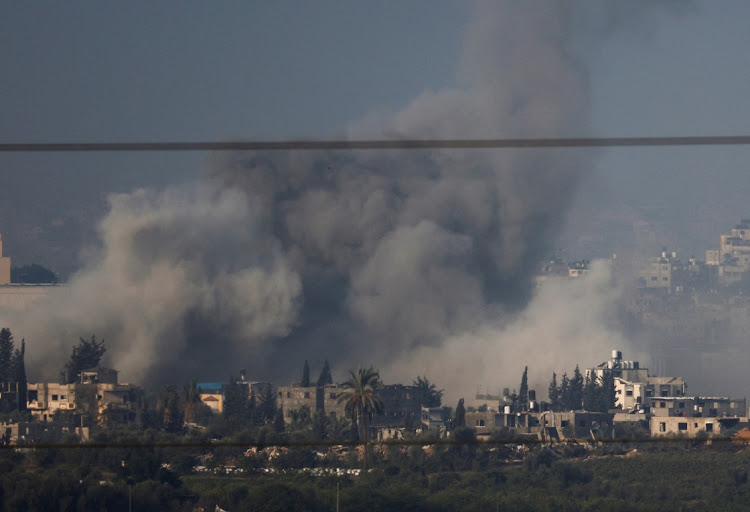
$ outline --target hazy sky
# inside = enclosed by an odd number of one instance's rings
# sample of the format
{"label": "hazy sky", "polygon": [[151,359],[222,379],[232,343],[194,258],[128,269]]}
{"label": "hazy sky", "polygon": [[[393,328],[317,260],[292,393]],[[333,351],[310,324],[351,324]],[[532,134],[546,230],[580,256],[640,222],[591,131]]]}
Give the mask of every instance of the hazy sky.
{"label": "hazy sky", "polygon": [[[139,141],[307,138],[342,137],[361,119],[401,110],[423,91],[464,88],[459,67],[470,3],[442,0],[399,2],[216,2],[182,1],[109,3],[76,1],[35,3],[0,1],[0,140],[6,142],[79,141]],[[588,89],[594,136],[618,136],[750,134],[750,36],[747,31],[750,3],[738,0],[664,1],[673,8],[650,11],[652,2],[634,2],[640,9],[620,8],[621,16],[647,14],[640,19],[634,30],[621,31],[577,51],[586,53],[591,64]],[[648,247],[665,245],[702,255],[737,218],[750,216],[746,198],[750,188],[749,147],[634,149],[598,150],[595,172],[583,186],[558,243],[574,257],[592,257],[640,242],[633,234],[633,223],[645,224],[652,232]],[[106,209],[106,194],[196,180],[205,169],[208,155],[168,153],[28,154],[0,154],[0,225],[6,252],[17,264],[39,262],[66,274],[74,270],[79,252],[96,239],[92,228]],[[585,25],[588,11],[602,8],[601,0],[583,1],[576,27]],[[586,32],[607,32],[611,27],[586,27]]]}
{"label": "hazy sky", "polygon": [[[469,8],[462,2],[435,0],[398,3],[334,2],[130,2],[0,3],[1,141],[162,140],[215,140],[238,138],[330,137],[344,134],[349,124],[377,110],[398,110],[423,90],[457,86],[456,70]],[[749,134],[750,37],[746,29],[750,3],[728,1],[675,2],[677,15],[656,14],[638,32],[619,34],[589,51],[599,57],[591,71],[590,86],[593,122],[598,136]],[[194,179],[202,168],[205,154],[112,154],[0,155],[0,174],[2,178],[0,230],[8,232],[7,251],[55,266],[55,249],[69,260],[90,237],[75,238],[74,248],[54,239],[53,227],[38,224],[38,214],[24,221],[23,233],[15,233],[9,224],[18,223],[30,206],[48,222],[71,223],[59,213],[103,204],[107,192]],[[748,148],[607,150],[598,161],[599,177],[581,190],[582,203],[573,215],[576,224],[561,243],[573,243],[602,206],[666,199],[667,211],[651,213],[672,222],[696,214],[695,201],[729,201],[731,206],[715,207],[722,223],[749,213],[735,209],[749,183],[747,166]],[[692,244],[706,243],[705,234]]]}

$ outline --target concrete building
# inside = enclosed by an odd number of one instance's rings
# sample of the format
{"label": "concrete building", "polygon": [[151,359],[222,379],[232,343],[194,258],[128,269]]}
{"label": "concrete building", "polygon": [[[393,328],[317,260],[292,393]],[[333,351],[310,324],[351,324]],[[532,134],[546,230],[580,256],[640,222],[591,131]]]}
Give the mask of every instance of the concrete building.
{"label": "concrete building", "polygon": [[[406,426],[418,428],[421,422],[423,397],[420,388],[397,384],[384,386],[376,390],[377,395],[384,403],[384,414],[373,417],[370,422],[371,427],[401,427]],[[289,423],[293,417],[291,412],[307,406],[312,414],[318,411],[339,417],[346,417],[345,404],[339,402],[339,395],[347,389],[339,385],[334,384],[321,387],[283,386],[278,388],[277,405],[283,408],[285,421]]]}
{"label": "concrete building", "polygon": [[3,251],[2,238],[0,234],[0,285],[7,285],[11,283],[11,277],[10,279],[11,271],[11,261],[9,257],[3,257]]}
{"label": "concrete building", "polygon": [[600,364],[594,368],[585,370],[587,377],[601,379],[608,372],[612,372],[615,387],[616,407],[625,411],[648,410],[651,406],[652,400],[656,397],[682,397],[686,395],[687,386],[682,377],[662,377],[649,375],[647,368],[642,368],[638,361],[626,361],[622,359],[622,352],[618,350],[613,350],[611,359]]}
{"label": "concrete building", "polygon": [[57,425],[44,422],[4,422],[0,424],[0,444],[5,444],[13,446],[25,446],[40,443],[48,443],[59,442],[65,434],[74,433],[83,441],[89,441],[89,427],[70,427],[62,425]]}
{"label": "concrete building", "polygon": [[343,389],[341,386],[333,384],[322,387],[283,386],[278,388],[277,401],[277,406],[283,409],[285,422],[290,423],[292,420],[292,412],[298,410],[303,407],[309,408],[311,415],[320,410],[327,415],[333,415],[339,417],[345,417],[345,404],[339,403],[339,396]]}
{"label": "concrete building", "polygon": [[97,367],[82,372],[78,382],[70,384],[48,383],[28,383],[27,390],[28,409],[34,417],[42,421],[50,421],[56,412],[71,412],[77,415],[93,416],[91,419],[104,426],[130,424],[135,418],[134,406],[130,401],[132,385],[118,382],[118,372],[104,367]]}
{"label": "concrete building", "polygon": [[506,410],[502,412],[466,412],[466,426],[476,430],[478,435],[490,435],[494,430],[504,429],[518,436],[527,436],[544,441],[551,441],[575,438],[593,438],[612,437],[613,414],[583,411],[574,411],[554,412],[550,411],[538,412],[514,412]]}
{"label": "concrete building", "polygon": [[711,436],[715,436],[724,434],[730,430],[734,430],[738,425],[747,424],[749,418],[745,417],[724,417],[720,418],[714,417],[655,417],[651,419],[650,432],[652,437],[656,437],[670,435],[684,435],[690,437],[694,437],[701,434]]}

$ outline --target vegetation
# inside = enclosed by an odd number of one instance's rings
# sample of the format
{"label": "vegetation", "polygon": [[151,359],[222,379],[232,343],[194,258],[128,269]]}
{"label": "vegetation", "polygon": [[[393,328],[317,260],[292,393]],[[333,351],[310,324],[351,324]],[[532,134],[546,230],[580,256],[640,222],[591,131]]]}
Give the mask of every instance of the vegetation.
{"label": "vegetation", "polygon": [[421,405],[424,407],[440,407],[442,403],[442,397],[445,390],[438,390],[435,384],[429,382],[426,376],[419,377],[411,384],[418,389],[422,399]]}
{"label": "vegetation", "polygon": [[349,380],[343,384],[344,391],[339,395],[339,403],[345,403],[345,410],[347,415],[357,427],[360,440],[367,442],[367,424],[374,414],[382,414],[384,406],[382,399],[376,395],[375,390],[380,387],[379,372],[371,368],[360,368],[356,371],[351,371]]}
{"label": "vegetation", "polygon": [[32,264],[11,268],[11,283],[28,284],[52,284],[57,283],[58,279],[55,273],[48,269],[38,264]]}
{"label": "vegetation", "polygon": [[317,387],[322,387],[333,384],[333,380],[328,360],[325,360],[324,365],[317,382]]}
{"label": "vegetation", "polygon": [[82,371],[92,368],[97,367],[100,363],[102,357],[106,351],[104,340],[97,340],[94,334],[88,342],[85,338],[80,338],[79,344],[73,348],[70,358],[61,371],[61,383],[73,383],[77,381],[78,377]]}

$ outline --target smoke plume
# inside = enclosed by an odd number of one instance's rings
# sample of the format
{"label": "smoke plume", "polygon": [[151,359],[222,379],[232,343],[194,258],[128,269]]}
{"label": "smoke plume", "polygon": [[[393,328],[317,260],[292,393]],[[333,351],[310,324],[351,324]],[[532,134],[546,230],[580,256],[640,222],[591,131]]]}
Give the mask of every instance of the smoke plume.
{"label": "smoke plume", "polygon": [[[424,369],[440,386],[472,386],[485,383],[499,368],[518,368],[520,363],[503,354],[517,355],[516,344],[545,354],[547,368],[557,368],[557,353],[576,353],[608,331],[593,319],[582,332],[571,318],[572,308],[590,306],[592,294],[572,290],[587,299],[571,300],[556,285],[541,293],[525,311],[533,295],[533,273],[539,261],[549,253],[577,187],[591,167],[591,154],[571,150],[437,151],[238,153],[214,155],[208,177],[198,186],[171,189],[161,193],[140,190],[110,198],[111,209],[100,225],[101,249],[92,254],[67,287],[15,323],[18,334],[32,340],[30,359],[52,369],[66,355],[73,340],[93,332],[107,340],[110,362],[131,379],[149,383],[229,376],[244,366],[254,378],[292,379],[302,360],[331,360],[339,375],[354,364],[375,365],[393,379],[409,381]],[[477,2],[467,30],[457,77],[460,88],[423,92],[399,112],[374,112],[348,128],[351,137],[461,138],[586,136],[589,132],[589,69],[596,45],[614,32],[648,18],[655,3],[629,3],[627,8],[604,7],[598,2],[505,2]],[[603,278],[595,276],[584,282],[595,288]]]}

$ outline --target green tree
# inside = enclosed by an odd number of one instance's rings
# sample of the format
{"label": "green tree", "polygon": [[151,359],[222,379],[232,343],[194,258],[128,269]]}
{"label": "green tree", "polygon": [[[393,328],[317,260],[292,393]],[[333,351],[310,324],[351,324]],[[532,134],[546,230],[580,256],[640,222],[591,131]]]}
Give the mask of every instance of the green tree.
{"label": "green tree", "polygon": [[11,363],[11,367],[13,374],[13,380],[16,384],[17,393],[16,404],[18,410],[27,410],[27,382],[25,364],[25,340],[22,339],[21,344],[21,348],[15,350]]}
{"label": "green tree", "polygon": [[600,401],[601,405],[600,412],[608,412],[610,409],[615,408],[616,402],[616,398],[614,376],[611,371],[605,371],[601,380],[600,381],[601,396]]}
{"label": "green tree", "polygon": [[198,388],[196,380],[194,378],[190,383],[184,384],[180,391],[180,397],[182,401],[185,419],[185,422],[194,423],[196,419],[196,414],[198,406],[201,402],[200,395],[200,391]]}
{"label": "green tree", "polygon": [[310,371],[309,364],[307,360],[305,360],[303,369],[303,373],[302,380],[300,384],[303,387],[309,387],[310,385]]}
{"label": "green tree", "polygon": [[12,367],[12,359],[14,352],[14,341],[11,331],[7,328],[2,328],[0,331],[0,383],[11,381],[13,376]]}
{"label": "green tree", "polygon": [[371,368],[360,368],[356,371],[350,371],[350,379],[341,386],[345,389],[339,395],[338,401],[345,404],[345,412],[358,429],[360,440],[367,444],[367,426],[370,419],[375,415],[382,414],[384,409],[383,400],[378,396],[377,391],[381,386],[379,378],[379,372]]}
{"label": "green tree", "polygon": [[54,272],[38,264],[32,264],[19,267],[13,267],[11,270],[11,282],[15,283],[34,284],[55,284],[58,280]]}
{"label": "green tree", "polygon": [[435,384],[429,382],[426,376],[422,377],[418,376],[417,380],[413,381],[413,386],[417,388],[421,396],[421,405],[424,407],[440,407],[442,402],[442,397],[445,390],[438,390]]}
{"label": "green tree", "polygon": [[578,365],[577,364],[573,374],[573,377],[570,382],[570,410],[577,410],[582,408],[584,384],[584,379],[581,373]]}
{"label": "green tree", "polygon": [[560,389],[557,383],[557,377],[554,371],[548,390],[548,395],[550,402],[550,407],[552,411],[556,411],[560,410]]}
{"label": "green tree", "polygon": [[600,408],[600,397],[601,395],[597,380],[599,380],[592,374],[586,376],[583,389],[583,409],[589,411],[598,411]]}
{"label": "green tree", "polygon": [[93,334],[90,341],[80,338],[79,344],[73,348],[70,359],[66,363],[61,372],[61,379],[63,383],[73,383],[77,381],[80,373],[85,370],[99,366],[102,357],[106,351],[104,340],[97,340]]}
{"label": "green tree", "polygon": [[454,428],[461,428],[466,426],[465,415],[465,411],[464,400],[462,397],[458,402],[455,412],[454,418],[454,422],[453,424]]}
{"label": "green tree", "polygon": [[333,384],[333,381],[329,363],[328,360],[325,360],[324,365],[317,382],[317,387],[322,387],[326,385],[330,385]]}
{"label": "green tree", "polygon": [[177,432],[182,428],[184,417],[183,412],[180,407],[180,398],[175,386],[165,386],[157,400],[156,409],[162,428],[168,432]]}
{"label": "green tree", "polygon": [[528,409],[528,366],[525,366],[524,372],[523,372],[520,386],[518,395],[519,395],[520,408],[524,411]]}
{"label": "green tree", "polygon": [[251,402],[249,400],[247,387],[232,377],[224,390],[224,405],[223,410],[224,418],[233,425],[238,426],[251,420],[253,411]]}
{"label": "green tree", "polygon": [[559,410],[568,410],[572,409],[571,405],[570,388],[570,380],[565,372],[562,377],[560,386],[559,405]]}

